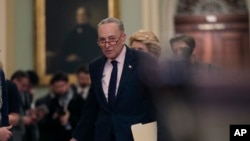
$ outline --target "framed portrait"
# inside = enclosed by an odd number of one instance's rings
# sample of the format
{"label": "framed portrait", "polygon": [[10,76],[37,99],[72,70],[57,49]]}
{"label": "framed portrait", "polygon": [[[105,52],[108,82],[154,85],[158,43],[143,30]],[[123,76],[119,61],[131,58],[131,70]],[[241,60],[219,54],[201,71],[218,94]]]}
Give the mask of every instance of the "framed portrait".
{"label": "framed portrait", "polygon": [[58,72],[64,72],[69,74],[70,82],[75,82],[75,77],[74,73],[79,66],[84,64],[88,64],[95,58],[101,55],[101,50],[97,44],[97,31],[96,29],[98,22],[107,17],[114,17],[119,18],[119,0],[49,0],[35,0],[35,36],[36,34],[35,43],[35,67],[38,74],[40,78],[42,85],[47,85],[52,75]]}

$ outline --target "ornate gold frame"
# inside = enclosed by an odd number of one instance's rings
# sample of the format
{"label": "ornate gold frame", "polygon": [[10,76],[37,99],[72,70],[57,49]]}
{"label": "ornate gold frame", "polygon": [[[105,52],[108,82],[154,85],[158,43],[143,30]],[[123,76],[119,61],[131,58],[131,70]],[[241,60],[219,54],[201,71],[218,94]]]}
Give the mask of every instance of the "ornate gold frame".
{"label": "ornate gold frame", "polygon": [[[46,46],[46,36],[45,38],[46,32],[46,27],[45,22],[46,18],[45,13],[45,0],[35,0],[35,36],[36,34],[35,43],[35,57],[34,55],[35,61],[35,67],[38,74],[40,78],[40,84],[43,85],[48,85],[51,77],[51,75],[46,74],[46,53],[45,55],[46,50],[44,49],[46,49],[45,44]],[[120,14],[119,7],[120,5],[119,0],[108,0],[108,13],[109,17],[115,17],[119,18]],[[76,81],[75,80],[74,74],[69,74],[69,78],[71,83]]]}

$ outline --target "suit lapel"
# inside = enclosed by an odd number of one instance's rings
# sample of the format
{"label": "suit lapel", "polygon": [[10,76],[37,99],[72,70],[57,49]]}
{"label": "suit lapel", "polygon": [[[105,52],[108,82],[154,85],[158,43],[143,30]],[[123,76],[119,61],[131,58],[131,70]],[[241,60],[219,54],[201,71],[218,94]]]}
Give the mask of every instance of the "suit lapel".
{"label": "suit lapel", "polygon": [[96,82],[97,92],[98,90],[97,94],[101,99],[101,101],[103,101],[105,106],[109,107],[108,106],[108,103],[105,96],[102,85],[102,80],[104,67],[107,59],[103,56],[100,60],[97,65],[98,68],[95,70],[97,71],[96,75],[97,73]]}
{"label": "suit lapel", "polygon": [[122,90],[126,84],[126,80],[129,78],[130,74],[134,71],[135,67],[135,55],[133,51],[126,46],[127,50],[126,52],[124,64],[123,69],[121,76],[119,87],[117,93],[116,104],[119,103],[118,101],[121,94]]}
{"label": "suit lapel", "polygon": [[[123,69],[121,76],[119,87],[117,93],[116,104],[120,102],[118,102],[120,96],[123,89],[126,84],[127,77],[128,79],[130,75],[134,70],[135,68],[135,55],[133,51],[126,46],[126,52]],[[110,109],[110,108],[107,101],[103,91],[102,82],[103,72],[105,64],[107,59],[103,56],[98,63],[96,69],[95,68],[96,73],[94,74],[97,74],[96,79],[96,84],[94,84],[97,88],[97,94],[100,99],[101,97],[101,102],[102,100],[106,108]]]}

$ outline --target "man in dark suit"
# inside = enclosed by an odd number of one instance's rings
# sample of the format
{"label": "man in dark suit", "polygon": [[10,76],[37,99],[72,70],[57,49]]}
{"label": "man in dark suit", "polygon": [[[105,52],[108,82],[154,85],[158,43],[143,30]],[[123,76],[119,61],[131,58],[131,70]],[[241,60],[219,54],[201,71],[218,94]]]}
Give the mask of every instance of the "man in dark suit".
{"label": "man in dark suit", "polygon": [[153,90],[156,86],[154,82],[158,80],[149,77],[153,75],[156,79],[156,73],[154,69],[156,64],[154,59],[146,53],[132,50],[125,45],[126,37],[123,24],[120,20],[113,18],[108,18],[101,21],[98,25],[98,43],[103,53],[103,56],[99,57],[90,64],[91,85],[89,97],[83,111],[82,116],[73,134],[71,141],[133,141],[133,138],[131,130],[131,125],[139,123],[148,123],[156,120],[155,113],[155,109],[152,103]]}
{"label": "man in dark suit", "polygon": [[88,96],[91,82],[90,78],[89,69],[88,65],[86,64],[82,64],[84,65],[79,66],[76,71],[75,76],[76,74],[77,83],[76,83],[72,85],[71,86],[71,87],[74,92],[75,93],[79,94],[84,100],[86,100]]}
{"label": "man in dark suit", "polygon": [[61,73],[57,73],[52,76],[50,83],[51,90],[53,94],[49,94],[41,99],[36,103],[38,112],[41,112],[39,118],[40,116],[40,122],[39,120],[38,125],[40,132],[40,141],[68,141],[71,137],[71,133],[72,131],[75,127],[81,116],[81,110],[84,105],[84,101],[80,95],[74,93],[70,87],[70,86],[67,74]]}
{"label": "man in dark suit", "polygon": [[50,87],[51,91],[49,93],[42,97],[36,100],[35,104],[36,110],[37,119],[37,123],[39,131],[39,141],[53,141],[53,133],[51,133],[51,125],[49,125],[49,117],[48,115],[49,111],[49,107],[51,103],[51,102],[55,96],[53,90],[52,91],[53,87],[51,84]]}

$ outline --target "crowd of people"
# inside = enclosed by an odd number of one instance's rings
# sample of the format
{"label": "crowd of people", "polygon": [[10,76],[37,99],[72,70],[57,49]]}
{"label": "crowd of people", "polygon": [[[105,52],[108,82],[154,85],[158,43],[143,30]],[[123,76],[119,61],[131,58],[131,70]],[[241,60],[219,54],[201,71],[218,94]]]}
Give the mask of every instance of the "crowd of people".
{"label": "crowd of people", "polygon": [[[3,94],[8,96],[8,101],[7,103],[3,97],[1,100],[8,104],[8,122],[4,124],[2,118],[0,118],[1,123],[0,134],[0,140],[7,141],[10,137],[12,141],[48,141],[63,140],[68,141],[71,137],[71,131],[73,130],[81,115],[81,110],[88,96],[88,92],[90,87],[90,80],[88,67],[87,65],[83,65],[76,69],[76,76],[78,81],[79,82],[73,85],[70,85],[67,74],[61,72],[54,74],[50,81],[49,88],[49,93],[42,97],[34,100],[34,88],[38,85],[39,81],[39,77],[35,72],[30,70],[26,71],[19,70],[13,73],[10,80],[3,81],[5,85],[1,84],[2,96]],[[1,80],[5,80],[5,78],[1,76]],[[5,88],[7,94],[3,93]],[[1,111],[3,111],[3,106],[1,106]],[[3,71],[0,72],[3,74]]]}
{"label": "crowd of people", "polygon": [[[4,81],[5,85],[1,85],[0,105],[2,98],[4,104],[3,94],[8,95],[8,124],[2,124],[0,119],[0,141],[6,141],[10,139],[13,141],[116,141],[133,141],[133,136],[131,130],[131,125],[139,123],[146,123],[158,121],[158,141],[171,141],[172,137],[166,119],[167,118],[165,108],[169,95],[175,95],[185,98],[193,93],[190,83],[203,79],[215,79],[219,73],[219,67],[198,61],[193,55],[195,48],[195,41],[193,37],[185,34],[177,35],[170,39],[170,45],[174,55],[175,56],[160,60],[161,48],[159,39],[152,31],[144,30],[139,30],[129,37],[129,46],[125,45],[126,39],[126,35],[123,23],[119,19],[113,18],[105,18],[97,25],[98,37],[97,42],[103,54],[102,56],[98,57],[89,64],[84,64],[76,68],[75,75],[77,79],[77,84],[70,84],[67,73],[61,72],[55,73],[50,80],[49,87],[49,92],[41,98],[34,100],[34,89],[39,83],[39,78],[34,71],[25,71],[19,70],[14,73],[9,80]],[[2,115],[4,110],[3,106],[0,106]],[[6,80],[2,76],[0,80]],[[7,94],[3,93],[5,88]]]}

